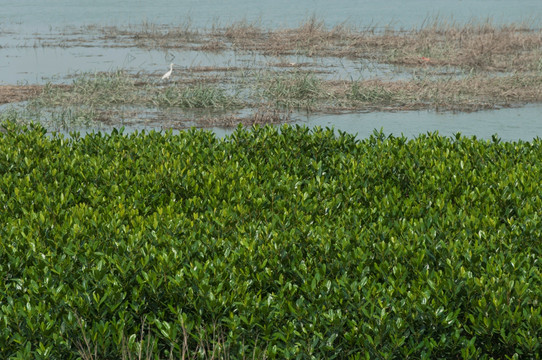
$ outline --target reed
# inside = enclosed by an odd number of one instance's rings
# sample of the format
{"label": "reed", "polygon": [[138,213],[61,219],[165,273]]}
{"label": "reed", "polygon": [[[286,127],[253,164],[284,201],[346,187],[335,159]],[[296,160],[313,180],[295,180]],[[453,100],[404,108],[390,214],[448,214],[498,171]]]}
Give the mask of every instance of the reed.
{"label": "reed", "polygon": [[[49,37],[42,42],[42,46],[76,46],[82,42],[105,41],[113,46],[139,47],[152,49],[187,48],[204,51],[217,52],[229,49],[239,52],[252,52],[276,56],[296,54],[317,57],[360,58],[373,60],[378,62],[408,66],[453,66],[469,70],[473,69],[496,72],[540,70],[542,54],[542,30],[527,23],[498,25],[490,21],[482,22],[457,23],[438,19],[428,19],[422,26],[409,29],[397,29],[375,26],[359,28],[343,23],[333,27],[327,27],[322,20],[313,17],[293,28],[268,29],[255,22],[238,22],[225,26],[214,25],[208,29],[195,29],[189,20],[177,26],[167,26],[145,23],[138,26],[119,27],[113,26],[106,27],[88,26],[83,29],[68,29],[55,41]],[[90,33],[87,39],[80,38],[81,33]]]}

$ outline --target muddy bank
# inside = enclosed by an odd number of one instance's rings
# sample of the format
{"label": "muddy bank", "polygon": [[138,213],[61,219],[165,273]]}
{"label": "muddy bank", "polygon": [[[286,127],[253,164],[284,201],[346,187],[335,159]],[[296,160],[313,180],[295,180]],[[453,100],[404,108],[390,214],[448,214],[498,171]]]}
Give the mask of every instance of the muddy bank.
{"label": "muddy bank", "polygon": [[29,99],[34,98],[38,96],[42,93],[44,86],[38,85],[0,85],[0,104],[13,103],[25,101]]}

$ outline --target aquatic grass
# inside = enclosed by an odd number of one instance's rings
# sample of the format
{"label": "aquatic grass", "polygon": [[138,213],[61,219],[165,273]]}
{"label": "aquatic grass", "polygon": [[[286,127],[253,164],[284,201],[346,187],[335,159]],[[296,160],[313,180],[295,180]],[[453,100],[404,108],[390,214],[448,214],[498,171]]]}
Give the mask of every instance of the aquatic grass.
{"label": "aquatic grass", "polygon": [[0,105],[8,103],[19,102],[25,101],[29,99],[37,97],[44,90],[44,86],[40,85],[0,85]]}
{"label": "aquatic grass", "polygon": [[365,87],[360,84],[361,83],[356,81],[351,83],[350,91],[346,95],[347,99],[354,101],[366,102],[382,104],[386,104],[391,102],[394,98],[394,93],[388,89],[381,86],[371,87]]}
{"label": "aquatic grass", "polygon": [[132,24],[125,26],[101,26],[91,24],[80,27],[82,31],[87,34],[98,34],[101,41],[115,42],[117,46],[125,45],[126,46],[134,44],[135,46],[143,48],[160,48],[164,49],[182,46],[192,42],[199,42],[202,40],[201,31],[193,27],[191,20],[189,19],[174,26],[168,25],[157,24],[145,21],[140,24]]}
{"label": "aquatic grass", "polygon": [[31,100],[30,104],[37,107],[48,107],[72,105],[105,106],[137,103],[141,101],[141,84],[138,84],[134,78],[124,71],[118,71],[110,73],[86,73],[76,76],[70,85],[66,86],[58,86],[50,83],[46,84],[41,94],[35,98]]}
{"label": "aquatic grass", "polygon": [[155,106],[164,107],[170,107],[187,108],[189,109],[196,108],[231,109],[241,106],[241,101],[235,95],[231,95],[228,91],[220,87],[216,86],[201,84],[187,87],[173,85],[163,88],[154,90],[151,97],[148,101]]}
{"label": "aquatic grass", "polygon": [[26,107],[37,114],[46,115],[32,118],[66,124],[80,124],[95,121],[110,122],[112,116],[118,115],[119,108],[126,107],[147,107],[199,109],[230,109],[240,107],[242,103],[235,94],[219,86],[200,80],[185,85],[175,83],[167,85],[156,82],[150,82],[122,71],[110,73],[84,74],[76,76],[70,85],[60,86],[49,84],[45,85],[40,93],[29,101]]}
{"label": "aquatic grass", "polygon": [[315,74],[300,72],[296,72],[291,74],[275,73],[270,73],[266,74],[260,79],[259,83],[263,88],[262,97],[280,106],[302,108],[310,109],[318,100],[326,97],[325,90],[320,79]]}
{"label": "aquatic grass", "polygon": [[322,82],[322,86],[332,101],[324,101],[320,109],[333,110],[408,110],[431,109],[446,111],[474,111],[478,110],[521,105],[527,103],[535,103],[542,102],[542,74],[514,74],[506,76],[489,76],[485,74],[473,74],[459,78],[453,77],[433,79],[429,77],[417,79],[394,81],[385,81],[376,79],[356,81],[330,81]]}
{"label": "aquatic grass", "polygon": [[183,85],[174,83],[166,86],[160,83],[143,81],[125,72],[120,71],[111,73],[83,74],[75,78],[71,86],[59,87],[48,84],[40,95],[32,100],[31,104],[38,107],[45,107],[75,105],[82,105],[94,107],[103,107],[119,105],[144,105],[168,107],[205,108],[221,108],[234,107],[238,105],[237,100],[224,89],[217,86],[206,84]]}
{"label": "aquatic grass", "polygon": [[[189,21],[174,27],[149,23],[124,27],[102,27],[91,25],[85,28],[66,30],[65,36],[75,35],[65,46],[75,45],[81,34],[91,33],[83,39],[87,45],[98,39],[100,46],[131,46],[155,48],[188,47],[203,51],[221,50],[278,56],[266,64],[276,70],[261,70],[259,61],[247,66],[202,66],[179,68],[171,82],[160,82],[156,73],[129,73],[125,71],[74,74],[72,82],[67,85],[49,83],[45,85],[0,86],[0,103],[28,101],[17,106],[21,118],[63,128],[94,123],[121,124],[127,118],[136,121],[153,121],[178,127],[217,124],[233,127],[237,124],[270,123],[290,119],[284,115],[291,109],[301,109],[311,112],[383,111],[431,109],[446,111],[472,111],[541,102],[542,54],[542,31],[527,24],[496,25],[490,22],[461,24],[436,20],[427,22],[416,28],[399,30],[376,26],[358,29],[345,23],[329,28],[322,20],[312,17],[293,28],[266,29],[258,22],[239,22],[225,27],[214,23],[210,29],[195,29]],[[297,63],[281,55],[297,55],[359,59],[364,62],[393,64],[390,68],[405,70],[413,76],[396,81],[390,79],[330,80],[331,76],[319,72],[323,68],[307,60]],[[240,116],[230,110],[253,109],[255,116]],[[210,110],[194,118],[192,109]]]}
{"label": "aquatic grass", "polygon": [[[457,24],[442,22],[435,22],[402,34],[394,32],[376,36],[371,47],[379,44],[384,51],[382,55],[389,63],[406,65],[445,66],[454,66],[466,69],[473,69],[502,72],[507,71],[531,71],[536,69],[536,62],[540,55],[540,49],[542,45],[542,30],[533,28],[520,24],[513,24],[498,26],[489,22],[481,23]],[[422,57],[427,61],[420,61]]]}
{"label": "aquatic grass", "polygon": [[[166,83],[156,81],[147,75],[132,75],[125,72],[82,74],[75,77],[70,85],[47,84],[39,89],[27,103],[20,106],[24,118],[63,128],[73,125],[83,125],[95,122],[111,124],[122,122],[127,117],[148,119],[148,113],[141,109],[203,109],[215,111],[227,111],[245,108],[292,109],[301,109],[312,112],[371,111],[385,111],[431,109],[446,111],[474,111],[542,102],[542,71],[520,72],[496,76],[490,73],[473,71],[468,73],[434,77],[432,70],[417,73],[410,79],[396,81],[375,79],[357,80],[326,80],[316,71],[300,69],[261,72],[249,69],[234,69],[224,68],[224,71],[236,70],[231,76],[195,77],[191,75],[180,80]],[[201,117],[200,125],[218,123],[234,125],[240,123],[259,123],[268,118],[270,123],[281,117],[265,115],[259,118],[246,118],[224,113]],[[175,120],[194,122],[193,117],[177,116]],[[189,73],[209,72],[212,68],[203,68]]]}
{"label": "aquatic grass", "polygon": [[460,79],[449,78],[429,81],[423,79],[411,83],[409,93],[415,101],[429,103],[438,108],[454,110],[476,110],[506,106],[511,106],[542,101],[542,76],[534,74],[514,74],[506,76],[490,77],[478,74],[474,74]]}
{"label": "aquatic grass", "polygon": [[236,114],[222,114],[211,116],[205,116],[198,119],[198,123],[204,126],[237,127],[241,124],[244,126],[263,125],[271,124],[272,125],[284,124],[291,121],[291,113],[289,110],[285,110],[278,106],[274,107],[268,104],[263,104],[248,115]]}

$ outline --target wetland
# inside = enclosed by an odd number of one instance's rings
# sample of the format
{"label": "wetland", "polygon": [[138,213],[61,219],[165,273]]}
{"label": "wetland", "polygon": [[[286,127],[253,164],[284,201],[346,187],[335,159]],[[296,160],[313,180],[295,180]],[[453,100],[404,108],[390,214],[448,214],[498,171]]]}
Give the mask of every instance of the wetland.
{"label": "wetland", "polygon": [[[383,24],[353,25],[347,21],[329,25],[324,20],[312,16],[294,26],[264,26],[261,21],[240,20],[226,25],[214,22],[209,26],[194,25],[190,20],[174,24],[151,23],[103,25],[99,24],[67,25],[29,34],[17,33],[4,29],[0,36],[4,41],[1,49],[7,60],[0,85],[0,116],[5,119],[40,122],[53,131],[93,131],[124,127],[129,131],[143,129],[183,129],[192,127],[209,128],[226,133],[238,125],[297,123],[313,123],[315,119],[337,119],[326,123],[340,128],[344,118],[350,124],[346,131],[364,134],[367,126],[395,133],[410,133],[407,128],[379,122],[380,114],[396,114],[406,120],[430,112],[435,120],[421,132],[441,130],[442,119],[461,113],[471,117],[466,128],[456,129],[476,135],[497,117],[501,119],[501,126],[510,121],[533,136],[542,135],[542,128],[530,114],[538,114],[542,100],[542,30],[536,23],[526,21],[510,23],[489,20],[460,22],[438,18],[426,19],[415,26],[399,28]],[[509,120],[501,109],[519,110],[520,116]],[[174,64],[172,77],[161,80],[170,63]],[[510,139],[518,139],[512,132]],[[22,66],[30,71],[19,71]]]}

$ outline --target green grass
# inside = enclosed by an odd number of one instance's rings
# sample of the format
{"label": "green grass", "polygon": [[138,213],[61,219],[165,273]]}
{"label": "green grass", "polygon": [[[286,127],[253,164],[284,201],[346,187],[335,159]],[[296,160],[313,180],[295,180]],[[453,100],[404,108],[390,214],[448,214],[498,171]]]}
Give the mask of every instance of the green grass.
{"label": "green grass", "polygon": [[358,82],[352,82],[350,89],[346,94],[347,99],[356,102],[366,102],[380,104],[387,104],[391,103],[396,97],[397,99],[397,94],[395,94],[391,91],[382,87],[365,87]]}
{"label": "green grass", "polygon": [[241,101],[232,96],[224,89],[217,87],[202,84],[185,88],[180,88],[176,86],[169,86],[164,89],[154,91],[150,101],[153,105],[161,107],[172,107],[192,109],[194,108],[205,109],[209,108],[214,109],[229,109],[241,106]]}
{"label": "green grass", "polygon": [[152,82],[147,79],[141,79],[122,71],[110,73],[83,74],[76,77],[71,85],[63,86],[47,84],[42,93],[38,97],[31,99],[20,113],[23,117],[35,120],[56,127],[70,128],[76,126],[93,124],[97,122],[116,123],[127,113],[139,110],[158,108],[164,109],[171,108],[180,109],[227,110],[237,109],[243,106],[243,101],[232,91],[214,84],[196,82],[192,84]]}
{"label": "green grass", "polygon": [[325,97],[325,89],[322,85],[322,81],[313,74],[309,73],[298,72],[291,74],[281,74],[277,73],[267,74],[262,77],[259,82],[263,88],[263,97],[276,105],[291,108],[302,108],[309,109],[315,105],[319,99]]}
{"label": "green grass", "polygon": [[184,108],[230,108],[239,106],[239,101],[224,89],[211,84],[204,84],[186,85],[175,83],[155,83],[139,80],[135,77],[124,72],[120,71],[112,73],[84,74],[75,78],[71,86],[63,87],[47,85],[40,96],[32,100],[31,106],[40,107],[86,106],[101,109],[113,106],[121,105],[173,107]]}

